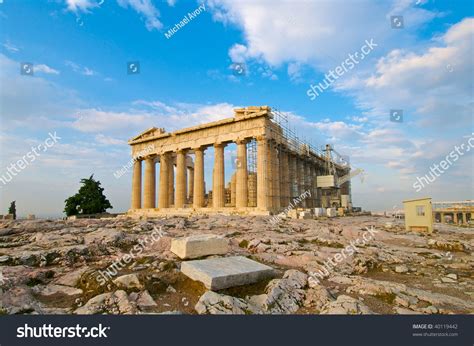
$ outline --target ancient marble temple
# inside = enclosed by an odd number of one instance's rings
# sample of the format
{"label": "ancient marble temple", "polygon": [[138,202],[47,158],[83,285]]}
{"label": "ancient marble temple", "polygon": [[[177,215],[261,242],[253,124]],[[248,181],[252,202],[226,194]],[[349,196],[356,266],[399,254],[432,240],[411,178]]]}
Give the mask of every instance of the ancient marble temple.
{"label": "ancient marble temple", "polygon": [[[134,161],[132,183],[131,209],[128,214],[147,215],[227,212],[242,214],[263,214],[278,213],[293,203],[294,199],[308,191],[297,207],[303,208],[339,206],[350,198],[341,199],[341,196],[350,196],[350,180],[339,187],[326,188],[317,186],[317,176],[327,176],[330,163],[336,178],[346,175],[350,169],[333,162],[327,162],[330,158],[314,151],[309,145],[287,137],[280,123],[276,122],[271,108],[267,106],[235,109],[234,117],[178,130],[170,133],[161,128],[152,128],[147,130],[130,140]],[[225,185],[225,147],[232,143],[236,144],[236,157],[233,158],[232,173],[229,183]],[[205,154],[209,147],[213,147],[213,161],[212,182],[205,182]]]}

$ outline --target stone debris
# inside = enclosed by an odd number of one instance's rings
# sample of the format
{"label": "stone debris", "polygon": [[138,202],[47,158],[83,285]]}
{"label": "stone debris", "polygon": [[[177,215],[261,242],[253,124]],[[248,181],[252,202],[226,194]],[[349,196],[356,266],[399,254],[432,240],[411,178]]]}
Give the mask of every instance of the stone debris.
{"label": "stone debris", "polygon": [[155,307],[157,306],[157,304],[151,296],[147,290],[143,291],[144,292],[139,293],[136,301],[137,305],[140,309],[143,309]]}
{"label": "stone debris", "polygon": [[83,306],[75,310],[74,314],[86,315],[89,314],[135,314],[137,311],[137,307],[135,302],[129,300],[126,292],[122,290],[118,290],[118,291],[101,294],[96,296],[91,299]]}
{"label": "stone debris", "polygon": [[208,291],[203,295],[201,296],[198,302],[195,307],[195,310],[200,314],[248,314],[252,312],[249,308],[249,304],[245,300],[229,296],[216,293],[212,291]]}
{"label": "stone debris", "polygon": [[408,267],[405,265],[399,265],[395,267],[395,272],[398,273],[405,273],[409,271]]}
{"label": "stone debris", "polygon": [[40,285],[33,288],[34,291],[39,294],[43,296],[65,295],[68,296],[79,296],[83,294],[83,290],[72,287],[60,285],[52,284],[45,286]]}
{"label": "stone debris", "polygon": [[143,286],[138,278],[136,274],[127,274],[129,275],[124,275],[119,277],[114,280],[113,279],[114,284],[118,286],[119,288],[130,289],[134,288],[139,289],[143,288]]}
{"label": "stone debris", "polygon": [[305,291],[304,289],[307,285],[307,275],[297,270],[290,270],[284,273],[283,279],[273,279],[266,287],[265,294],[257,296],[250,300],[250,301],[258,307],[261,312],[276,314],[282,314],[295,313],[299,309],[303,302],[305,297]]}
{"label": "stone debris", "polygon": [[373,314],[368,307],[360,301],[349,296],[345,295],[339,295],[336,301],[332,301],[325,305],[320,314],[341,314],[345,315],[350,314],[350,315],[359,314]]}
{"label": "stone debris", "polygon": [[[474,312],[474,280],[472,276],[474,239],[471,229],[439,224],[429,236],[405,231],[403,221],[379,216],[346,216],[338,218],[301,219],[294,208],[295,218],[280,218],[277,224],[271,221],[273,216],[199,215],[184,217],[173,216],[139,219],[123,217],[103,219],[49,220],[0,220],[0,314],[99,314],[224,313],[255,314],[324,314],[328,313],[361,314],[466,314]],[[206,259],[184,260],[171,251],[175,240],[204,238],[210,240],[217,239],[227,247],[218,251],[205,240],[204,253],[199,251],[189,256],[211,256]],[[126,265],[112,267],[132,251],[136,254]],[[364,235],[373,226],[377,231],[371,239],[361,244]],[[150,235],[156,229],[162,229],[164,235],[154,241]],[[192,263],[217,263],[206,270]],[[315,208],[313,215],[322,214]],[[333,265],[326,265],[330,259]]]}

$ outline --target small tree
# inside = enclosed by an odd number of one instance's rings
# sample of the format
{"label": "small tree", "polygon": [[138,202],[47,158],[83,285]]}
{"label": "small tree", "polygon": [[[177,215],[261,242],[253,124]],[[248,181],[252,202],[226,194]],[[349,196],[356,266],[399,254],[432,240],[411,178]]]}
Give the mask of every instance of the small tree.
{"label": "small tree", "polygon": [[81,179],[81,183],[82,185],[77,193],[65,200],[65,207],[64,211],[67,216],[82,214],[88,214],[103,213],[105,210],[113,207],[103,193],[103,189],[100,182],[93,179],[93,174],[87,179]]}
{"label": "small tree", "polygon": [[9,208],[8,213],[9,214],[13,214],[13,219],[16,219],[16,201],[12,201]]}

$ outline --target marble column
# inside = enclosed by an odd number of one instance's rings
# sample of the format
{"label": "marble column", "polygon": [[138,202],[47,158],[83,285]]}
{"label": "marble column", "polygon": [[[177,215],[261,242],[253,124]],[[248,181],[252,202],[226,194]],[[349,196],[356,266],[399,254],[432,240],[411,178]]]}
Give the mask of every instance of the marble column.
{"label": "marble column", "polygon": [[144,208],[156,208],[155,200],[156,196],[155,177],[155,163],[154,158],[149,157],[145,159],[145,163],[144,196]]}
{"label": "marble column", "polygon": [[[311,171],[310,167],[311,163],[310,162],[306,160],[305,163],[305,175],[304,173],[305,179],[305,187],[303,192],[310,191],[311,185],[310,186],[311,180]],[[307,208],[312,208],[311,197],[306,194],[306,198],[302,201],[302,204]]]}
{"label": "marble column", "polygon": [[258,137],[257,140],[257,208],[261,210],[268,210],[269,206],[268,176],[268,166],[267,162],[268,158],[268,143],[266,137]]}
{"label": "marble column", "polygon": [[205,189],[204,184],[204,149],[201,147],[193,149],[195,154],[194,171],[194,180],[193,203],[193,208],[202,208],[204,205],[204,193]]}
{"label": "marble column", "polygon": [[268,208],[273,211],[274,199],[274,192],[275,192],[273,188],[274,180],[274,165],[273,158],[274,160],[273,151],[273,147],[272,142],[271,140],[267,140],[267,157],[266,161],[267,169],[267,180],[268,188],[267,186],[268,192]]}
{"label": "marble column", "polygon": [[233,173],[231,177],[231,206],[234,207],[236,206],[236,173]]}
{"label": "marble column", "polygon": [[279,147],[276,142],[272,142],[272,176],[273,184],[272,182],[273,190],[273,203],[272,207],[277,211],[279,210],[281,205],[280,200],[280,168]]}
{"label": "marble column", "polygon": [[141,208],[141,204],[142,172],[142,164],[141,160],[137,159],[136,159],[134,163],[132,181],[132,197],[131,208],[134,209],[139,209]]}
{"label": "marble column", "polygon": [[467,215],[466,213],[462,213],[462,224],[467,225]]}
{"label": "marble column", "polygon": [[311,190],[311,194],[312,206],[313,208],[318,207],[318,199],[316,183],[316,170],[315,163],[313,162],[311,162],[311,174],[310,178],[311,180],[310,184]]}
{"label": "marble column", "polygon": [[220,143],[218,144],[214,144],[214,157],[213,180],[213,195],[212,193],[213,207],[216,208],[221,208],[225,207],[225,187],[224,156],[224,152],[225,144]]}
{"label": "marble column", "polygon": [[168,172],[169,176],[168,181],[169,186],[168,189],[169,190],[168,195],[169,202],[169,207],[172,207],[174,204],[175,191],[174,178],[174,159],[172,153],[170,153],[169,165]]}
{"label": "marble column", "polygon": [[236,173],[236,207],[239,208],[248,207],[248,182],[247,159],[247,155],[246,140],[240,140],[236,142],[237,144],[237,162]]}
{"label": "marble column", "polygon": [[289,175],[290,195],[290,200],[292,201],[297,195],[297,157],[289,152]]}
{"label": "marble column", "polygon": [[170,154],[168,153],[163,153],[160,157],[160,174],[159,189],[159,193],[158,204],[159,208],[169,208],[169,184]]}
{"label": "marble column", "polygon": [[176,176],[176,187],[175,204],[175,208],[184,208],[186,200],[186,190],[187,186],[186,181],[186,150],[179,150],[177,153]]}
{"label": "marble column", "polygon": [[[297,171],[296,169],[297,177],[297,197],[298,197],[303,193],[304,189],[304,180],[305,182],[304,175],[304,162],[302,158],[298,156],[297,159]],[[301,207],[301,205],[297,206],[300,207]]]}
{"label": "marble column", "polygon": [[194,187],[194,168],[192,167],[188,167],[187,171],[188,177],[188,181],[187,179],[188,185],[188,195],[187,197],[190,203],[192,203],[193,199]]}
{"label": "marble column", "polygon": [[285,149],[281,149],[280,154],[280,167],[281,177],[280,181],[281,201],[281,206],[285,208],[288,207],[290,200],[290,192],[289,169],[289,152]]}

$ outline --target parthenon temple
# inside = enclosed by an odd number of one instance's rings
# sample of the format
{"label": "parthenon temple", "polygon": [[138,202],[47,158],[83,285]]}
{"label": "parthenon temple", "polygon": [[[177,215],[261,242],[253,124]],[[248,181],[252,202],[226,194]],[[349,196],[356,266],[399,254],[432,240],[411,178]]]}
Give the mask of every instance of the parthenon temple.
{"label": "parthenon temple", "polygon": [[[296,137],[286,124],[284,114],[265,106],[235,109],[233,117],[168,133],[162,128],[151,128],[128,141],[132,148],[133,166],[131,209],[128,214],[147,215],[226,212],[240,214],[276,214],[291,205],[298,208],[333,207],[351,208],[350,179],[343,179],[350,174],[350,167],[337,158],[329,144],[323,149],[318,149]],[[236,146],[236,156],[231,158],[233,172],[228,172],[228,183],[225,182],[225,147],[233,142]],[[213,154],[212,186],[205,183],[205,153],[212,147]]]}

